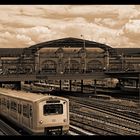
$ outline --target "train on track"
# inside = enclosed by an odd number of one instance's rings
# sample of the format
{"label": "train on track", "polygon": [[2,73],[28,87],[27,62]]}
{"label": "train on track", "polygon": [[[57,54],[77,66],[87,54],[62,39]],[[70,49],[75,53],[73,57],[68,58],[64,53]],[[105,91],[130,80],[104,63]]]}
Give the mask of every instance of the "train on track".
{"label": "train on track", "polygon": [[29,134],[34,135],[64,135],[68,133],[69,129],[69,101],[67,98],[56,96],[46,95],[26,92],[13,90],[8,89],[0,88],[0,115],[5,117],[7,119],[12,122],[16,125],[29,133]]}

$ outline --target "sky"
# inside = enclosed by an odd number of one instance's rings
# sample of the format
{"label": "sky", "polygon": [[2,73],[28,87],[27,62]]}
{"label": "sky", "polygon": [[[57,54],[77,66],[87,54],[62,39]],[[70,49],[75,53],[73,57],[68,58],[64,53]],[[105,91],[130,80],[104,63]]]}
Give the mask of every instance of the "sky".
{"label": "sky", "polygon": [[101,43],[108,45],[114,48],[140,48],[140,5],[0,5],[0,48],[19,48],[28,47],[35,44],[47,41],[69,37],[72,37],[84,39]]}

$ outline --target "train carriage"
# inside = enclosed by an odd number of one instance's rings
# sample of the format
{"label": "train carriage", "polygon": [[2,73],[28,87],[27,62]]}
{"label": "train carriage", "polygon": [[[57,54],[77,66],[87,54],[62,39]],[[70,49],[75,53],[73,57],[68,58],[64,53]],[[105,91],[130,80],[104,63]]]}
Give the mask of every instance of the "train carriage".
{"label": "train carriage", "polygon": [[18,91],[7,89],[2,89],[1,87],[0,92],[0,114],[16,124],[31,134],[39,135],[37,134],[45,135],[43,134],[50,135],[62,135],[66,134],[69,130],[69,100],[66,98],[55,96],[39,94],[23,92],[24,91]]}

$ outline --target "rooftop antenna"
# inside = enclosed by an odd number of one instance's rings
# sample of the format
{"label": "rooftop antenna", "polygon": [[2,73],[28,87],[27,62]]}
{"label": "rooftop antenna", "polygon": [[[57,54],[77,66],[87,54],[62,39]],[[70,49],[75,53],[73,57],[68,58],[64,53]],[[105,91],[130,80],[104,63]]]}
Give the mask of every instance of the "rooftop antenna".
{"label": "rooftop antenna", "polygon": [[83,40],[84,46],[83,46],[85,50],[85,40],[83,35],[80,36],[84,39]]}

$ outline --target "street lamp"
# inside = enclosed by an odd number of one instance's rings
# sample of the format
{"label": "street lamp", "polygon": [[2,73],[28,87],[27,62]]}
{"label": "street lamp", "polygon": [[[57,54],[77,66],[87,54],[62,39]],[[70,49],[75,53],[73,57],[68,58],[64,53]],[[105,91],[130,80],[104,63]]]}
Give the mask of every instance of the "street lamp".
{"label": "street lamp", "polygon": [[83,35],[80,36],[83,38],[84,47],[83,45],[84,49],[85,47],[85,40]]}
{"label": "street lamp", "polygon": [[121,67],[122,71],[124,71],[125,65],[125,58],[124,53],[122,48],[121,51],[121,56],[120,54],[121,58]]}
{"label": "street lamp", "polygon": [[70,67],[71,69],[70,64],[71,58],[69,56],[69,74],[70,72]]}
{"label": "street lamp", "polygon": [[[84,55],[85,62],[84,69],[84,73],[86,73],[86,55]],[[85,52],[85,40],[83,35],[80,36],[83,37],[83,41],[84,45],[83,48]]]}
{"label": "street lamp", "polygon": [[138,78],[139,82],[139,87],[138,85],[139,91],[139,107],[138,105],[139,109],[139,113],[140,111],[140,72],[139,75],[139,80]]}
{"label": "street lamp", "polygon": [[109,69],[109,60],[110,62],[109,57],[109,51],[107,47],[106,52],[106,67],[103,69],[108,71]]}

